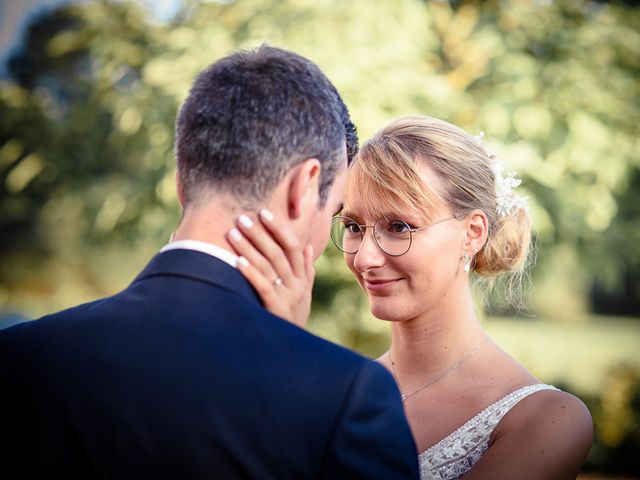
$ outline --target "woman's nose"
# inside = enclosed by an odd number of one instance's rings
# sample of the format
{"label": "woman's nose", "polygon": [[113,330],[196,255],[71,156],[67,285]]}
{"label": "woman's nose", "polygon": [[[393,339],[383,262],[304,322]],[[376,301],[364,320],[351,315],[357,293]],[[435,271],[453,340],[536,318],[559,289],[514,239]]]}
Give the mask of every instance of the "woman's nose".
{"label": "woman's nose", "polygon": [[357,252],[354,255],[354,266],[360,273],[376,267],[382,266],[385,261],[385,255],[377,244],[374,238],[375,233],[372,228],[368,228],[365,233]]}

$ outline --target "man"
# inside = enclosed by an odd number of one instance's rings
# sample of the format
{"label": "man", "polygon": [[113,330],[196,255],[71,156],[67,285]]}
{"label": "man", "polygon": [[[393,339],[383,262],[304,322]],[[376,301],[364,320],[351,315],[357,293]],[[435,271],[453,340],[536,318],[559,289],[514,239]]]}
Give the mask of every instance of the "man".
{"label": "man", "polygon": [[310,61],[290,52],[264,46],[253,51],[236,53],[215,63],[197,77],[177,119],[176,140],[178,194],[185,212],[173,242],[165,246],[128,288],[119,294],[8,329],[0,335],[0,403],[1,465],[19,478],[165,478],[180,479],[289,478],[374,479],[417,478],[416,448],[404,417],[396,385],[382,366],[314,336],[266,311],[235,265],[237,260],[225,238],[238,215],[265,206],[288,225],[301,242],[312,244],[317,255],[326,245],[331,214],[340,206],[342,185],[347,165],[347,148],[354,153],[354,130],[343,102],[328,79]]}

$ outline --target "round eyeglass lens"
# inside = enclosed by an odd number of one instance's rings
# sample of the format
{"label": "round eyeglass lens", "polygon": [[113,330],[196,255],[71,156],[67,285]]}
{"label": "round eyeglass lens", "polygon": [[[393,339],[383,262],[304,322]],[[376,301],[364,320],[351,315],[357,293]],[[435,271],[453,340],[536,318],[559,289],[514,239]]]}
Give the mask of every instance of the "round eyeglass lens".
{"label": "round eyeglass lens", "polygon": [[[412,240],[412,231],[410,226],[401,220],[383,220],[378,221],[373,228],[373,237],[375,242],[382,251],[391,256],[399,256],[404,254],[409,250]],[[366,230],[372,228],[357,223],[356,221],[347,217],[335,217],[332,223],[331,238],[336,247],[346,253],[355,254],[359,249],[365,234]]]}
{"label": "round eyeglass lens", "polygon": [[363,231],[356,221],[347,217],[334,217],[332,221],[332,226],[330,235],[333,242],[337,248],[346,253],[352,254],[357,252],[363,237]]}
{"label": "round eyeglass lens", "polygon": [[405,254],[410,248],[412,240],[412,231],[410,226],[403,221],[399,220],[382,220],[377,221],[374,228],[374,237],[376,242],[384,252],[392,256],[399,256]]}

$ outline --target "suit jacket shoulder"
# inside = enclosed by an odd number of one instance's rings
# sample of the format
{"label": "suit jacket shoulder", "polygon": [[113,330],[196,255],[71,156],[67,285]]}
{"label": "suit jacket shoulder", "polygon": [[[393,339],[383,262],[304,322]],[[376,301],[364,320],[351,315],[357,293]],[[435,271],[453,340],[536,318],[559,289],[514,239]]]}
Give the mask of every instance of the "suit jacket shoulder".
{"label": "suit jacket shoulder", "polygon": [[267,312],[238,270],[200,252],[174,250],[156,256],[127,289],[113,296],[9,328],[0,334],[0,384],[7,395],[0,396],[0,421],[4,435],[0,456],[30,476],[80,478],[312,478],[412,478],[417,469],[417,456],[394,383],[384,368],[357,354],[319,338]]}

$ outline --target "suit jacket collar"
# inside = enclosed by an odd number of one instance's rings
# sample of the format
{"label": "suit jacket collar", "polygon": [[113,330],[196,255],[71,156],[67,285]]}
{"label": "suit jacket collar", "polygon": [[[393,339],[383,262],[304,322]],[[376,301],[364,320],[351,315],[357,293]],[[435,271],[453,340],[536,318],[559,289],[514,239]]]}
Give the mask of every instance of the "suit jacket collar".
{"label": "suit jacket collar", "polygon": [[261,305],[258,295],[238,269],[215,257],[198,251],[182,249],[176,249],[160,253],[153,257],[149,263],[136,278],[133,283],[155,276],[175,276],[196,279],[237,293],[248,300]]}

